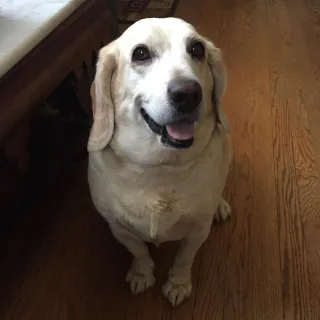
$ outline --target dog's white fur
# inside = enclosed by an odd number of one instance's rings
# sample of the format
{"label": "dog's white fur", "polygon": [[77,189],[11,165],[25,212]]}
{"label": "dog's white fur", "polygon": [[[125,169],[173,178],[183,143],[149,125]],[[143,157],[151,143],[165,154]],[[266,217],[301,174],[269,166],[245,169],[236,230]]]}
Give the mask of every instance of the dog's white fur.
{"label": "dog's white fur", "polygon": [[[228,129],[227,119],[222,111],[220,103],[226,87],[226,74],[220,50],[205,38],[199,35],[193,27],[182,20],[174,18],[156,19],[143,19],[134,24],[119,38],[100,50],[95,79],[91,89],[94,119],[88,143],[89,159],[88,179],[92,198],[99,213],[107,220],[115,238],[133,254],[133,262],[127,276],[127,280],[133,293],[141,292],[154,284],[155,280],[153,274],[154,265],[145,242],[150,242],[158,245],[166,241],[182,240],[180,249],[162,292],[175,307],[191,294],[191,269],[196,253],[208,236],[213,219],[224,220],[230,215],[230,206],[223,200],[222,195],[232,156],[232,150],[227,133]],[[170,112],[170,105],[167,98],[167,83],[176,76],[184,76],[198,81],[201,85],[203,93],[201,118],[197,121],[194,145],[187,149],[179,150],[163,146],[158,135],[151,131],[143,119],[135,102],[137,96],[142,94],[144,107],[150,116],[159,124],[165,123]],[[152,63],[144,66],[134,66],[131,61],[132,50],[136,45],[144,43],[156,53],[157,57]],[[186,51],[186,43],[194,37],[205,44],[206,56],[204,61],[194,61]]]}

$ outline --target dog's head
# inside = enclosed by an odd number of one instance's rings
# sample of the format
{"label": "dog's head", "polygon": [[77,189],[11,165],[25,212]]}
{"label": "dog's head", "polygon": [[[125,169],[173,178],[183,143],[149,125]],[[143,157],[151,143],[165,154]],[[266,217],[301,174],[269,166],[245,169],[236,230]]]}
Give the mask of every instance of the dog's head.
{"label": "dog's head", "polygon": [[206,146],[217,123],[228,132],[227,120],[221,109],[220,103],[226,87],[226,74],[220,50],[205,38],[199,35],[193,27],[180,19],[172,18],[157,19],[152,18],[141,20],[130,27],[121,37],[102,49],[99,54],[95,79],[91,89],[94,119],[88,143],[88,152],[100,151],[110,144],[117,154],[129,158],[135,162],[149,164],[162,163],[174,158],[187,158],[200,152]]}

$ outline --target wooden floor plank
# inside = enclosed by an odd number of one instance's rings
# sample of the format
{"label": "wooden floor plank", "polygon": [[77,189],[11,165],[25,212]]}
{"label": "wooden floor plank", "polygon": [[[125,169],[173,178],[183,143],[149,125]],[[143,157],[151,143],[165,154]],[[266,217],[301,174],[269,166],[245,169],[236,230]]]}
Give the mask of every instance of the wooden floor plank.
{"label": "wooden floor plank", "polygon": [[254,106],[251,119],[253,142],[253,154],[251,171],[253,169],[253,192],[251,197],[253,202],[253,210],[250,223],[251,230],[250,245],[250,251],[252,271],[252,280],[250,289],[251,297],[247,307],[253,309],[253,319],[281,319],[283,313],[280,260],[277,210],[276,210],[275,179],[273,163],[272,125],[271,90],[269,81],[270,71],[270,59],[267,42],[260,39],[267,39],[269,27],[266,17],[266,6],[264,2],[252,1],[250,7],[253,23],[253,36],[254,41],[252,49],[254,53],[251,67],[254,77]]}
{"label": "wooden floor plank", "polygon": [[[309,10],[309,6],[303,6],[301,2],[296,0],[292,2],[287,0],[287,6],[289,14],[291,35],[291,44],[288,48],[287,55],[291,57],[286,69],[287,81],[296,97],[297,102],[292,111],[294,118],[293,126],[295,130],[293,136],[298,192],[306,253],[309,281],[307,301],[311,301],[309,306],[313,311],[313,318],[317,319],[320,312],[320,295],[319,291],[320,283],[320,265],[315,262],[320,260],[320,251],[317,246],[320,240],[319,228],[320,226],[320,194],[319,164],[320,122],[320,99],[317,75],[314,71],[314,57],[312,53],[310,56],[310,46],[314,46],[312,52],[320,52],[320,45],[318,42],[314,43],[308,43],[304,27]],[[312,28],[308,28],[308,35],[315,39],[317,27]],[[316,65],[316,70],[319,66],[319,58]],[[318,11],[318,17],[320,18],[320,11]]]}
{"label": "wooden floor plank", "polygon": [[[295,7],[290,10],[291,16],[298,20],[299,30],[297,30],[303,38],[301,44],[302,50],[307,50],[307,55],[306,59],[303,63],[306,67],[311,69],[307,83],[308,83],[308,94],[306,94],[306,111],[308,115],[308,122],[310,129],[313,142],[315,157],[317,162],[318,170],[320,170],[320,114],[319,110],[320,100],[320,61],[319,57],[320,51],[320,1],[307,0],[305,1],[294,1]],[[297,42],[295,45],[299,45]]]}
{"label": "wooden floor plank", "polygon": [[291,27],[289,15],[291,4],[284,2],[268,1],[268,21],[274,36],[270,37],[269,51],[272,58],[272,75],[270,80],[273,88],[272,97],[273,95],[274,135],[275,168],[277,185],[276,185],[281,243],[283,283],[284,305],[284,317],[289,318],[296,318],[303,319],[305,314],[310,314],[309,277],[305,239],[303,235],[302,217],[303,213],[299,197],[299,188],[297,167],[300,141],[305,146],[310,147],[310,138],[306,135],[301,136],[301,118],[297,116],[301,109],[301,97],[299,87],[294,81],[293,70],[297,71],[298,66],[296,62],[303,60],[303,56],[295,57],[292,49],[294,33]]}
{"label": "wooden floor plank", "polygon": [[[229,89],[225,105],[232,106],[231,115],[236,115],[232,121],[232,134],[235,147],[235,173],[232,177],[233,189],[234,193],[232,194],[236,223],[234,232],[229,241],[230,254],[227,261],[228,271],[226,276],[228,292],[225,314],[226,319],[269,319],[282,317],[282,303],[281,280],[279,258],[279,241],[277,233],[277,220],[275,204],[274,186],[272,141],[269,79],[269,60],[266,43],[261,43],[261,37],[267,36],[266,11],[264,3],[253,1],[239,1],[224,8],[229,15],[233,10],[233,16],[230,16],[224,41],[229,44],[227,48],[227,54],[229,69]],[[270,297],[266,302],[265,296]]]}

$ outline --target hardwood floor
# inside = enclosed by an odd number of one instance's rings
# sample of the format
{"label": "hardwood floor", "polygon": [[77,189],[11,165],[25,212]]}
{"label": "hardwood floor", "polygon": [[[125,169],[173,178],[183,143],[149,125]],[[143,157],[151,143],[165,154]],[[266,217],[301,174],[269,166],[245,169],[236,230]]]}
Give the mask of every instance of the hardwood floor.
{"label": "hardwood floor", "polygon": [[[145,294],[135,297],[131,296],[124,279],[130,263],[130,257],[126,250],[113,239],[106,224],[92,207],[87,187],[85,161],[76,162],[71,159],[42,151],[39,162],[44,157],[50,161],[46,168],[52,171],[45,178],[42,172],[31,192],[37,192],[37,199],[18,212],[6,225],[2,222],[0,278],[0,319],[7,320],[55,320],[108,319],[112,320],[217,319],[320,319],[320,313],[320,65],[320,2],[315,0],[197,0],[181,0],[176,15],[189,21],[222,48],[228,66],[229,84],[224,103],[230,121],[235,154],[225,194],[234,209],[231,222],[221,226],[213,226],[211,235],[198,254],[193,271],[194,290],[191,298],[175,311],[161,296],[161,287],[176,250],[176,244],[167,244],[159,249],[151,248],[156,264],[157,285]],[[59,154],[68,153],[69,145],[65,146]]]}

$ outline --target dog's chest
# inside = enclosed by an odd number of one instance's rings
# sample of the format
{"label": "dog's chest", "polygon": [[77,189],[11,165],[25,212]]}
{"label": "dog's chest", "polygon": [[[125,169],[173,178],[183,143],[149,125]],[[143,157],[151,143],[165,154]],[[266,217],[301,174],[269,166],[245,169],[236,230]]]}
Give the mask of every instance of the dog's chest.
{"label": "dog's chest", "polygon": [[123,197],[113,200],[113,207],[117,212],[118,219],[121,224],[137,234],[146,241],[152,242],[156,245],[166,241],[172,241],[179,240],[184,237],[186,232],[192,228],[195,219],[202,214],[214,209],[214,198],[199,194],[199,190],[194,189],[184,192],[185,188],[167,187],[160,190],[141,190],[137,192],[137,190],[127,191]]}
{"label": "dog's chest", "polygon": [[100,195],[99,198],[104,200],[108,207],[108,212],[98,211],[108,220],[116,218],[118,222],[132,232],[136,233],[143,240],[157,244],[167,241],[173,241],[182,239],[194,226],[194,222],[202,219],[202,215],[212,214],[219,199],[221,190],[216,188],[222,184],[213,183],[214,171],[211,165],[211,168],[201,170],[191,169],[182,175],[178,174],[174,177],[169,175],[160,179],[155,179],[153,175],[143,174],[131,183],[121,179],[118,175],[113,177],[109,172],[103,180],[105,185],[100,185],[97,191]]}
{"label": "dog's chest", "polygon": [[192,232],[199,222],[204,223],[211,223],[210,219],[216,209],[222,193],[230,161],[228,155],[218,150],[214,153],[203,154],[197,163],[191,166],[183,168],[174,168],[152,169],[144,168],[140,171],[131,169],[128,165],[124,166],[121,162],[115,160],[111,153],[91,155],[89,169],[89,181],[92,198],[98,211],[110,223],[119,223],[124,227],[140,236],[143,240],[155,243],[178,240],[184,237],[188,232]]}

